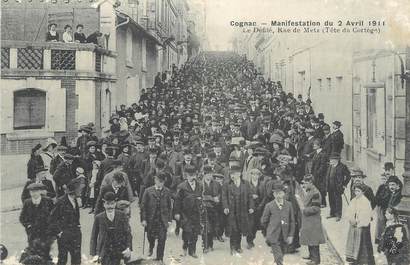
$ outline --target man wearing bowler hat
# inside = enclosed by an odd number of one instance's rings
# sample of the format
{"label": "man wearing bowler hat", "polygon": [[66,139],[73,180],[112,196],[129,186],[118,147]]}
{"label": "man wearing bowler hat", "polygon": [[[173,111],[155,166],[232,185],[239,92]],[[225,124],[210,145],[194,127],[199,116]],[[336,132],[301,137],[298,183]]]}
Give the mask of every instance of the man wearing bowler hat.
{"label": "man wearing bowler hat", "polygon": [[343,193],[351,178],[349,168],[348,170],[347,166],[340,162],[340,153],[333,153],[330,157],[330,164],[328,168],[326,177],[327,185],[327,190],[329,198],[330,214],[327,218],[332,218],[336,217],[336,222],[340,221],[342,214],[342,197]]}
{"label": "man wearing bowler hat", "polygon": [[342,123],[339,121],[334,121],[332,126],[333,130],[332,135],[331,133],[332,145],[331,152],[333,153],[337,153],[340,155],[342,150],[344,147],[344,136],[342,132],[340,130],[341,125],[342,127]]}
{"label": "man wearing bowler hat", "polygon": [[191,166],[186,166],[185,168],[186,180],[178,185],[174,208],[174,214],[175,220],[180,221],[183,231],[182,237],[183,241],[183,247],[184,255],[188,254],[194,258],[199,258],[196,254],[196,245],[201,228],[200,221],[200,211],[203,187],[199,181],[197,181],[197,172],[195,167]]}
{"label": "man wearing bowler hat", "polygon": [[95,216],[94,222],[91,235],[90,246],[90,252],[91,256],[94,256],[94,260],[100,261],[102,265],[119,265],[122,259],[126,261],[131,257],[131,233],[127,215],[123,212],[119,210],[116,210],[116,206],[117,202],[115,194],[112,192],[108,192],[104,194],[103,201],[105,211]]}
{"label": "man wearing bowler hat", "polygon": [[157,245],[156,260],[163,262],[165,244],[167,233],[167,229],[172,221],[172,202],[171,200],[172,196],[170,190],[164,186],[166,178],[166,173],[162,172],[155,175],[154,180],[155,184],[145,190],[141,203],[141,222],[144,228],[146,229],[149,243],[149,252],[148,256],[152,256],[155,245],[155,241],[158,241]]}
{"label": "man wearing bowler hat", "polygon": [[72,179],[66,186],[66,194],[58,199],[53,210],[52,210],[48,220],[49,227],[49,233],[54,236],[57,236],[58,252],[58,260],[57,265],[67,265],[68,253],[70,253],[71,261],[71,265],[77,265],[81,264],[81,242],[82,238],[80,222],[80,215],[79,206],[77,200],[81,195],[81,185],[79,179]]}
{"label": "man wearing bowler hat", "polygon": [[295,219],[294,210],[292,204],[285,199],[285,187],[279,180],[274,183],[272,190],[275,199],[270,202],[265,206],[261,219],[261,224],[266,230],[266,237],[265,235],[266,242],[271,248],[271,252],[273,253],[274,259],[277,265],[283,265],[283,253],[288,245],[292,244],[295,231]]}
{"label": "man wearing bowler hat", "polygon": [[370,187],[364,183],[364,178],[365,180],[366,176],[361,169],[357,168],[354,168],[350,170],[351,174],[351,179],[352,179],[350,187],[350,198],[352,199],[355,197],[354,188],[355,185],[362,185],[363,191],[363,195],[368,199],[371,204],[372,209],[374,209],[376,205],[375,202],[375,198],[374,193],[371,187]]}

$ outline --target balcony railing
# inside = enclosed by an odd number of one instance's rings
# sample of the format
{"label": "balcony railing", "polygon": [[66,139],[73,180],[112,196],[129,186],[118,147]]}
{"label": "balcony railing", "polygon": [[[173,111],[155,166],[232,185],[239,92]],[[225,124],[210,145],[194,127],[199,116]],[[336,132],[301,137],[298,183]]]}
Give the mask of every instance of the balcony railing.
{"label": "balcony railing", "polygon": [[116,55],[114,52],[100,48],[93,44],[65,43],[39,42],[9,41],[1,41],[1,69],[10,71],[14,69],[26,71],[33,70],[41,70],[45,72],[50,71],[77,71],[105,73],[115,75],[115,61]]}

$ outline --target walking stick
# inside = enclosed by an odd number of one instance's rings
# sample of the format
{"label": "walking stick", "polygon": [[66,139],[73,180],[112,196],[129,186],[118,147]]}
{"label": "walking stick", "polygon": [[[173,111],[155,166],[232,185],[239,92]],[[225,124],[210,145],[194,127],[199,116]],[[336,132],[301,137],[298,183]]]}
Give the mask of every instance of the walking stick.
{"label": "walking stick", "polygon": [[145,237],[146,229],[147,228],[144,228],[143,239],[143,244],[142,253],[144,256],[145,244],[145,239],[146,235]]}
{"label": "walking stick", "polygon": [[347,205],[349,205],[349,202],[346,195],[344,191],[343,190],[343,194],[346,201]]}

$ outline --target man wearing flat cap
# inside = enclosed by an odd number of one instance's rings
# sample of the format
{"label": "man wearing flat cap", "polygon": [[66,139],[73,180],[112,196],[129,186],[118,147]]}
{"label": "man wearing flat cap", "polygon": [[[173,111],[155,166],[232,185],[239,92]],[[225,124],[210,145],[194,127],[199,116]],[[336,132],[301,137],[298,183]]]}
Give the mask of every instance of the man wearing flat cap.
{"label": "man wearing flat cap", "polygon": [[[47,231],[48,225],[48,218],[54,206],[53,201],[49,198],[42,195],[46,189],[46,186],[41,183],[36,183],[34,182],[27,186],[30,198],[26,199],[23,203],[23,207],[19,218],[20,222],[24,227],[26,231],[27,235],[28,241],[29,246],[33,246],[34,240],[46,241],[48,237]],[[44,250],[45,258],[51,261],[50,252],[50,247],[48,247]]]}
{"label": "man wearing flat cap", "polygon": [[308,174],[304,176],[301,184],[301,188],[297,188],[296,197],[301,213],[302,218],[300,234],[300,244],[308,246],[309,256],[303,259],[308,259],[307,265],[315,265],[320,264],[320,244],[326,243],[323,231],[320,206],[322,202],[319,190],[314,186],[314,175]]}
{"label": "man wearing flat cap", "polygon": [[292,204],[285,199],[285,187],[279,180],[274,183],[272,190],[275,199],[266,204],[261,219],[261,224],[266,230],[266,237],[265,235],[266,242],[270,247],[277,265],[283,265],[283,250],[293,242],[293,236],[295,233],[295,216]]}
{"label": "man wearing flat cap", "polygon": [[230,245],[231,255],[236,255],[243,252],[241,246],[241,240],[242,236],[248,236],[250,228],[250,223],[251,219],[249,215],[253,214],[255,210],[254,200],[252,196],[251,188],[249,182],[241,179],[241,169],[239,165],[230,167],[230,181],[225,184],[222,189],[222,204],[224,211],[224,213],[227,217],[227,227],[226,232],[230,237]]}
{"label": "man wearing flat cap", "polygon": [[64,190],[66,186],[71,180],[75,178],[75,168],[73,162],[75,158],[73,155],[69,154],[65,154],[64,157],[64,161],[58,165],[58,166],[55,172],[54,171],[53,180],[55,181],[56,187],[57,197],[63,196],[65,192]]}
{"label": "man wearing flat cap", "polygon": [[119,210],[116,210],[116,196],[111,192],[106,192],[103,199],[105,211],[95,216],[94,222],[91,235],[90,246],[90,255],[94,257],[94,260],[100,261],[102,265],[120,265],[121,260],[126,260],[130,258],[131,254],[131,233],[127,215],[123,212]]}
{"label": "man wearing flat cap", "polygon": [[77,265],[81,264],[81,243],[82,238],[80,222],[80,213],[77,199],[81,196],[81,185],[79,179],[72,179],[66,186],[66,194],[58,199],[48,219],[49,228],[49,233],[54,236],[57,236],[58,252],[58,260],[57,265],[67,265],[68,253],[70,253],[71,261],[71,265]]}
{"label": "man wearing flat cap", "polygon": [[342,126],[341,122],[337,121],[334,121],[333,124],[332,129],[333,127],[333,131],[331,135],[331,141],[332,145],[331,150],[332,153],[336,153],[341,154],[342,149],[344,148],[344,136],[342,132],[340,131],[340,127]]}
{"label": "man wearing flat cap", "polygon": [[44,189],[42,191],[42,195],[46,196],[51,199],[53,199],[56,197],[56,193],[54,189],[52,181],[48,180],[47,178],[48,172],[46,168],[42,167],[39,167],[35,169],[36,177],[34,180],[28,180],[25,185],[21,196],[21,197],[23,204],[25,200],[31,198],[28,186],[35,183],[44,185]]}
{"label": "man wearing flat cap", "polygon": [[203,187],[199,181],[197,181],[197,172],[195,167],[191,166],[185,167],[186,180],[178,186],[175,200],[174,213],[175,220],[180,221],[183,231],[182,237],[183,241],[183,249],[185,256],[187,253],[194,258],[199,258],[196,254],[196,244],[201,230],[200,219],[200,211]]}

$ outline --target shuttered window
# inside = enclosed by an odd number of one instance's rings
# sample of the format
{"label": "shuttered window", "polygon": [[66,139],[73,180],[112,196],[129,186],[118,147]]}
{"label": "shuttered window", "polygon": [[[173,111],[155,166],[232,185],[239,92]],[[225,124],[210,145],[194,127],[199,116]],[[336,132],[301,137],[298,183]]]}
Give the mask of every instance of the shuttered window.
{"label": "shuttered window", "polygon": [[21,90],[14,92],[14,107],[13,126],[15,130],[32,129],[40,129],[45,127],[46,115],[46,93],[42,91],[35,89],[29,88],[27,89]]}

